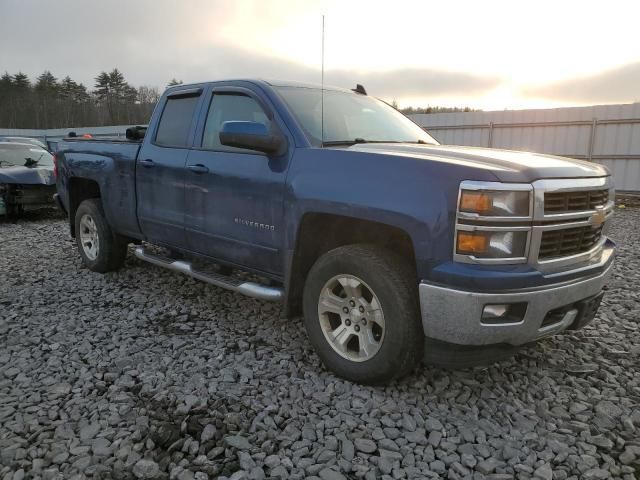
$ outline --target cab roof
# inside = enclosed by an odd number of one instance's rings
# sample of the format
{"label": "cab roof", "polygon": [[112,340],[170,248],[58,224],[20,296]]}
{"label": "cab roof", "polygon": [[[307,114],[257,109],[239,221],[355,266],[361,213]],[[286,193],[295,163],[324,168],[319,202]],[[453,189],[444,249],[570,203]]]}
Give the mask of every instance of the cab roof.
{"label": "cab roof", "polygon": [[352,90],[334,86],[326,85],[322,86],[321,84],[282,80],[254,78],[232,78],[230,79],[223,79],[204,82],[199,82],[187,84],[182,84],[169,87],[167,90],[172,89],[201,87],[212,84],[226,82],[247,82],[257,84],[263,84],[272,87],[289,87],[313,89],[320,89],[340,91],[346,93],[353,93]]}

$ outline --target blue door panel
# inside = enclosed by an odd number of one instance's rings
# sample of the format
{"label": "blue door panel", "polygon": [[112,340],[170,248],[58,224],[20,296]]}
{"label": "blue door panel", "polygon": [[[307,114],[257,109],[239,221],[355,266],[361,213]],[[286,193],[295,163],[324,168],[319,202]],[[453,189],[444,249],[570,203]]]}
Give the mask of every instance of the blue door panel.
{"label": "blue door panel", "polygon": [[237,264],[276,274],[282,274],[280,256],[282,241],[282,215],[285,172],[280,163],[285,159],[270,159],[264,155],[196,150],[191,150],[186,165],[202,165],[208,169],[208,173],[199,173],[186,169],[185,194],[185,226],[187,233],[187,245],[190,250]]}
{"label": "blue door panel", "polygon": [[168,92],[154,111],[151,123],[153,130],[147,133],[136,162],[136,190],[138,218],[141,230],[148,241],[170,245],[182,248],[187,244],[184,226],[185,204],[185,166],[202,103],[203,86],[187,86],[175,88]]}
{"label": "blue door panel", "polygon": [[183,245],[185,241],[184,223],[185,199],[184,187],[185,183],[185,167],[188,149],[184,148],[169,148],[147,145],[142,148],[136,165],[137,177],[138,219],[142,230],[148,241],[179,246]]}

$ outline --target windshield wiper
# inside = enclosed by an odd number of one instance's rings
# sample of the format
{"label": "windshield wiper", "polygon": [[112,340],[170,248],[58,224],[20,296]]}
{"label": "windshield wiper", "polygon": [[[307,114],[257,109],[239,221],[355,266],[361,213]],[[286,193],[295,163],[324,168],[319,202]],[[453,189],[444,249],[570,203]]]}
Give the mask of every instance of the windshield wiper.
{"label": "windshield wiper", "polygon": [[323,142],[323,146],[338,146],[347,145],[375,143],[392,143],[396,144],[400,143],[419,144],[429,144],[429,143],[421,139],[414,141],[383,140],[368,140],[361,138],[356,138],[352,140],[345,140],[327,141]]}
{"label": "windshield wiper", "polygon": [[3,164],[7,164],[9,166],[17,166],[11,162],[4,160],[0,160],[0,168]]}
{"label": "windshield wiper", "polygon": [[362,138],[354,138],[356,139],[348,140],[342,140],[326,141],[322,142],[322,146],[334,146],[351,145],[363,143],[369,143],[368,141]]}
{"label": "windshield wiper", "polygon": [[389,140],[369,140],[358,137],[352,140],[345,140],[327,141],[323,142],[323,146],[340,146],[344,145],[365,144],[390,143],[406,143],[401,141]]}
{"label": "windshield wiper", "polygon": [[24,166],[28,168],[34,168],[38,166],[40,160],[44,154],[44,152],[37,158],[39,159],[35,160],[30,157],[25,157],[26,162],[25,162]]}

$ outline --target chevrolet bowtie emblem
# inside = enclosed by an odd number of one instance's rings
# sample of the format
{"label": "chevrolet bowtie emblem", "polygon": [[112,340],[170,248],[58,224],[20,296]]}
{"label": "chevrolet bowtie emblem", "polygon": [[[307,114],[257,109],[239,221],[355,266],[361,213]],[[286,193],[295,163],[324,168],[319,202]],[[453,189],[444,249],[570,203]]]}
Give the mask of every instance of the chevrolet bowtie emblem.
{"label": "chevrolet bowtie emblem", "polygon": [[606,218],[606,214],[603,208],[599,207],[600,208],[596,208],[596,212],[592,215],[591,219],[591,223],[596,226],[600,226],[604,223]]}

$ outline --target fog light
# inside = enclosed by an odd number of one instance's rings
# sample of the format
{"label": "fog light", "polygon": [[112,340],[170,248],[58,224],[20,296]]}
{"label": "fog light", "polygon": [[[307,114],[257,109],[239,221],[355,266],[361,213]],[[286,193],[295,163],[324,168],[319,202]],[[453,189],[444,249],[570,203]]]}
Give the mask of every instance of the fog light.
{"label": "fog light", "polygon": [[527,307],[527,302],[519,302],[521,303],[501,304],[488,304],[484,306],[482,314],[481,323],[494,325],[497,324],[518,323],[523,322]]}

